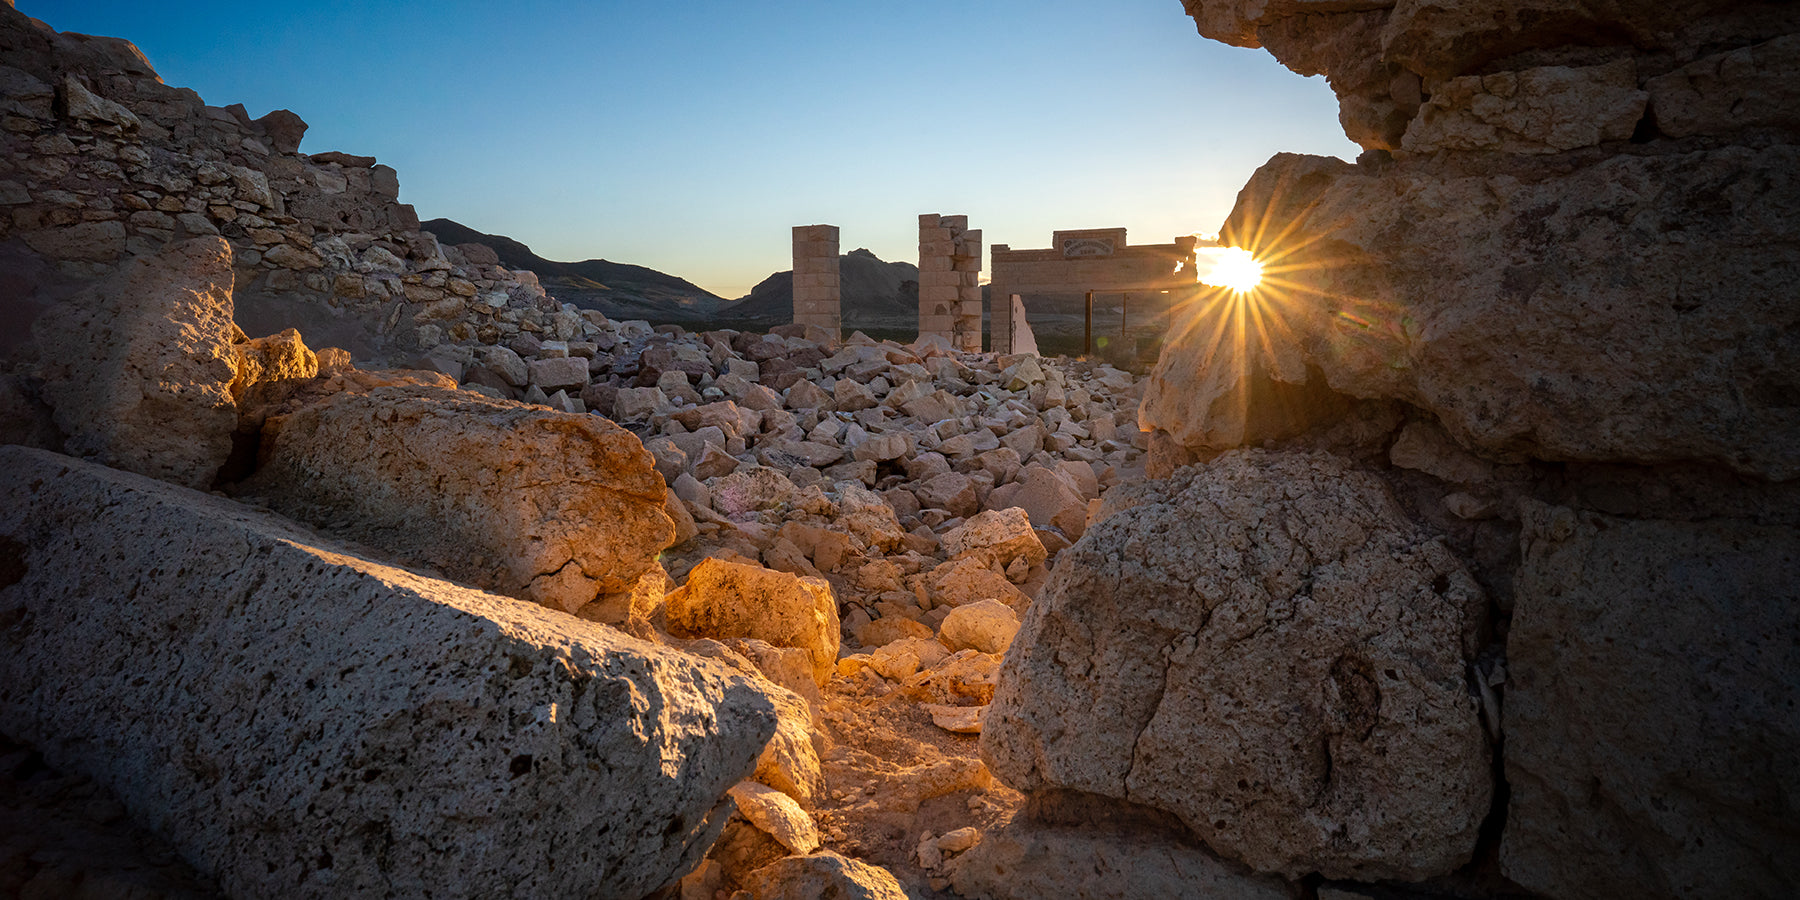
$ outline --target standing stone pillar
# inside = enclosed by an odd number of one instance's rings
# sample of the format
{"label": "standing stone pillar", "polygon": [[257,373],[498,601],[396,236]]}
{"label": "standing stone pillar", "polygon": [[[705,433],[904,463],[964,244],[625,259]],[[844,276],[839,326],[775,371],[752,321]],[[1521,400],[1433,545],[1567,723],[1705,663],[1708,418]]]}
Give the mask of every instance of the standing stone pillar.
{"label": "standing stone pillar", "polygon": [[947,216],[926,214],[920,216],[920,251],[919,336],[939,335],[948,339],[953,347],[959,350],[978,352],[982,349],[982,298],[979,275],[982,265],[982,231],[969,229],[967,215]]}
{"label": "standing stone pillar", "polygon": [[[993,279],[989,286],[991,301],[989,329],[990,334],[989,349],[998,354],[1008,354],[1016,352],[1013,347],[1013,321],[1014,305],[1011,287],[1001,281],[1001,268],[997,264],[993,266]],[[1001,244],[990,248],[997,255],[1010,250],[1009,245]]]}
{"label": "standing stone pillar", "polygon": [[841,336],[841,301],[839,271],[839,227],[832,225],[812,225],[793,227],[793,320],[795,324],[820,326],[835,336]]}

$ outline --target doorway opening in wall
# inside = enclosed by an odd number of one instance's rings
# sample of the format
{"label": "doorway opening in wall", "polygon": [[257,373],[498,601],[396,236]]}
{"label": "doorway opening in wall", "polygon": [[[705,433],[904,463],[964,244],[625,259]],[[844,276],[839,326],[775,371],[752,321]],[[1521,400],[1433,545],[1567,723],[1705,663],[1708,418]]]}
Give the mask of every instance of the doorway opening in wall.
{"label": "doorway opening in wall", "polygon": [[[1180,291],[1153,291],[1024,293],[1020,295],[1041,356],[1090,356],[1131,371],[1147,371],[1160,351],[1163,336],[1170,324],[1170,313],[1188,293]],[[1006,302],[1007,298],[996,298],[996,302]]]}

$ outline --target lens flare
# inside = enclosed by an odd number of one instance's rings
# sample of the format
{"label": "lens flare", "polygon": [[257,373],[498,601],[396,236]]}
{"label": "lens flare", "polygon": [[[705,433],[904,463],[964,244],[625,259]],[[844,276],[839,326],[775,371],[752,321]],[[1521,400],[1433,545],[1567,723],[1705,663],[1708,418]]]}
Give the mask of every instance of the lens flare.
{"label": "lens flare", "polygon": [[1263,274],[1263,264],[1248,251],[1233,247],[1212,249],[1206,255],[1211,261],[1210,269],[1201,264],[1200,281],[1205,284],[1227,288],[1235,292],[1247,292],[1257,287],[1261,282]]}

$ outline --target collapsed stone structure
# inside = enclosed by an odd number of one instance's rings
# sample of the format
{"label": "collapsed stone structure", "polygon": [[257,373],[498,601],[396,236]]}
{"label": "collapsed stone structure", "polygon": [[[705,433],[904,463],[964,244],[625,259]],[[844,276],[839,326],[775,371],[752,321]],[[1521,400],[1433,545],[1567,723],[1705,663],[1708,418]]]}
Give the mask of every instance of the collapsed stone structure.
{"label": "collapsed stone structure", "polygon": [[371,157],[339,152],[300,153],[306,123],[285,109],[251,120],[241,105],[208,106],[193,90],[165,85],[136,48],[122,39],[59,33],[7,5],[0,8],[0,264],[10,274],[3,288],[8,327],[0,330],[0,352],[11,352],[37,314],[137,258],[189,237],[219,235],[229,241],[239,323],[255,334],[297,326],[317,344],[343,346],[359,359],[410,360],[438,349],[437,366],[446,370],[467,362],[465,343],[490,343],[527,333],[568,340],[584,335],[580,314],[547,298],[533,273],[504,270],[490,249],[471,244],[467,254],[421,231],[413,207],[399,202],[398,173]]}
{"label": "collapsed stone structure", "polygon": [[979,280],[983,257],[981,229],[969,229],[967,215],[922,214],[919,218],[920,278],[918,336],[937,336],[945,339],[956,349],[978,353],[982,348],[983,320],[982,291]]}
{"label": "collapsed stone structure", "polygon": [[[992,301],[992,348],[999,353],[1021,352],[1015,344],[1031,335],[1029,323],[1014,319],[1023,309],[1022,295],[1036,293],[1082,293],[1087,295],[1088,352],[1092,349],[1093,293],[1100,292],[1128,294],[1191,290],[1196,285],[1195,256],[1196,236],[1184,236],[1167,245],[1129,245],[1125,228],[1054,231],[1051,248],[1042,250],[1014,250],[1003,244],[993,245],[990,290]],[[1128,323],[1121,322],[1121,337],[1129,337]],[[1158,304],[1159,312],[1165,312],[1168,302]]]}

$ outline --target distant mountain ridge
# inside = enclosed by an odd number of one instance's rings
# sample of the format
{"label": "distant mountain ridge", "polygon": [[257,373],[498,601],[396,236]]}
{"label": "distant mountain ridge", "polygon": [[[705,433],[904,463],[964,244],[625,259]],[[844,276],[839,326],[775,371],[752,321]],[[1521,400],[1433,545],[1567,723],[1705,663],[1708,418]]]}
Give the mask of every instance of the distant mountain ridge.
{"label": "distant mountain ridge", "polygon": [[[867,249],[858,249],[839,257],[840,290],[842,317],[846,329],[907,327],[917,325],[918,267],[912,263],[883,261]],[[765,327],[792,321],[793,309],[792,270],[775,273],[754,287],[748,295],[718,310],[719,320]]]}
{"label": "distant mountain ridge", "polygon": [[448,245],[475,243],[491,248],[505,268],[529,270],[537,274],[542,284],[558,299],[583,308],[594,308],[615,319],[645,319],[655,322],[708,322],[728,301],[684,279],[646,267],[600,259],[561,263],[538,256],[525,244],[507,236],[482,233],[445,217],[423,222],[420,227]]}
{"label": "distant mountain ridge", "polygon": [[[780,271],[764,279],[745,296],[729,302],[684,279],[646,267],[600,259],[561,263],[540,257],[527,245],[510,237],[480,232],[445,217],[423,222],[420,229],[435,235],[444,245],[479,244],[492,249],[503,267],[533,271],[555,299],[598,310],[613,319],[638,319],[694,327],[726,327],[759,330],[793,321],[792,271]],[[917,327],[918,269],[912,262],[885,262],[868,249],[857,249],[839,258],[843,321],[846,329],[903,329]]]}

